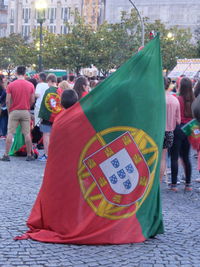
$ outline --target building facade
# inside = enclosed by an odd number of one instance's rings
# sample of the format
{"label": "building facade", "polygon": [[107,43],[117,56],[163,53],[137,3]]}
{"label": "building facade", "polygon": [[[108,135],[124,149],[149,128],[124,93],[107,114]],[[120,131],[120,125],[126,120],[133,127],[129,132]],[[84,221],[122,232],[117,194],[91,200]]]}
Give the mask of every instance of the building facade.
{"label": "building facade", "polygon": [[0,37],[4,37],[6,36],[7,28],[7,19],[8,11],[6,3],[5,4],[4,0],[0,0]]}
{"label": "building facade", "polygon": [[[12,33],[17,33],[22,34],[23,37],[28,38],[33,30],[39,26],[38,21],[39,14],[35,7],[35,1],[31,0],[8,0],[8,20],[7,35],[10,35]],[[80,0],[46,0],[47,5],[47,9],[45,11],[45,16],[44,25],[51,33],[60,34],[65,34],[68,32],[68,28],[65,23],[74,23],[74,14],[77,12],[81,13],[81,5]]]}
{"label": "building facade", "polygon": [[[159,19],[165,24],[170,27],[176,25],[183,28],[190,28],[193,32],[197,26],[200,21],[200,0],[189,0],[191,1],[185,0],[133,0],[132,2],[135,4],[140,13],[142,17],[148,17],[151,23],[152,22]],[[105,0],[105,18],[108,22],[112,23],[120,21],[121,13],[123,11],[130,11],[133,7],[129,1],[130,0]]]}
{"label": "building facade", "polygon": [[100,24],[104,21],[105,17],[105,1],[103,0],[83,0],[82,3],[82,14],[81,14],[84,18],[85,22],[91,25],[94,29]]}
{"label": "building facade", "polygon": [[[65,22],[74,23],[74,14],[78,11],[80,15],[84,17],[85,21],[90,24],[95,28],[105,20],[111,23],[120,22],[121,11],[130,11],[133,7],[129,0],[53,0],[46,0],[48,7],[46,11],[44,25],[50,32],[58,34],[64,34],[69,32]],[[200,6],[199,4],[200,0],[144,0],[132,0],[137,7],[142,17],[148,17],[150,22],[152,22],[159,19],[169,27],[176,25],[185,28],[189,28],[193,31],[195,30],[200,22]],[[28,37],[31,31],[38,26],[37,19],[38,15],[35,9],[35,2],[38,0],[8,0],[8,16],[7,35],[14,33],[21,33],[24,37]],[[4,1],[0,0],[0,3]]]}

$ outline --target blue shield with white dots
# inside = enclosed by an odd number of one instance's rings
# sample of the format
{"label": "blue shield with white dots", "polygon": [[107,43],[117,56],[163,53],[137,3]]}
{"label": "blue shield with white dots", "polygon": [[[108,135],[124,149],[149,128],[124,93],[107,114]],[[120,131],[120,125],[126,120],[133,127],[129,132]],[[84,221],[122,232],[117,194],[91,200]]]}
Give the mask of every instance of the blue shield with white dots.
{"label": "blue shield with white dots", "polygon": [[106,160],[99,165],[114,192],[115,192],[119,194],[128,194],[132,192],[136,187],[138,183],[139,179],[139,174],[137,169],[135,165],[130,156],[125,148],[124,148],[117,152],[117,153]]}

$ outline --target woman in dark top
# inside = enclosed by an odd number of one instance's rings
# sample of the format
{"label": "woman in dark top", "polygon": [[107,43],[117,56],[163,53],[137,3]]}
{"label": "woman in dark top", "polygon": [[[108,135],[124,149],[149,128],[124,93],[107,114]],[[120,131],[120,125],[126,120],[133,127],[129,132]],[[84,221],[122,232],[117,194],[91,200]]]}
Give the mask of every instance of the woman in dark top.
{"label": "woman in dark top", "polygon": [[180,90],[178,98],[180,104],[181,118],[181,124],[177,126],[174,132],[174,141],[170,151],[171,151],[171,171],[172,181],[170,190],[177,191],[177,186],[176,188],[177,183],[178,167],[178,161],[179,155],[182,160],[184,167],[186,183],[185,184],[185,189],[186,191],[190,191],[192,190],[191,185],[191,165],[189,157],[190,148],[190,144],[188,140],[188,138],[181,129],[184,125],[193,119],[192,117],[192,113],[191,106],[194,99],[194,95],[192,89],[192,83],[190,79],[185,77],[181,80],[180,86]]}
{"label": "woman in dark top", "polygon": [[87,94],[88,94],[89,90],[89,82],[87,78],[83,76],[80,76],[76,81],[74,85],[74,86],[73,90],[74,89],[78,95],[78,100],[79,100]]}

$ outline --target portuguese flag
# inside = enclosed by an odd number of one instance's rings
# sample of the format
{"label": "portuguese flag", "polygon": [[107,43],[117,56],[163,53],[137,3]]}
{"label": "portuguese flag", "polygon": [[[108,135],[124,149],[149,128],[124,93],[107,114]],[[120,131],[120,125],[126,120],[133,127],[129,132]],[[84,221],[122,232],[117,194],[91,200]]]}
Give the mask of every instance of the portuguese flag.
{"label": "portuguese flag", "polygon": [[80,244],[116,244],[140,242],[163,232],[163,223],[160,198],[159,173],[160,167],[160,157],[162,149],[165,127],[165,98],[163,84],[159,36],[157,36],[113,74],[72,107],[60,113],[54,123],[51,135],[49,153],[43,183],[27,223],[30,230],[20,238],[31,238],[39,241],[46,242]]}
{"label": "portuguese flag", "polygon": [[200,146],[200,123],[195,119],[193,119],[190,121],[182,127],[182,131],[188,136],[188,139],[194,150],[199,150]]}
{"label": "portuguese flag", "polygon": [[56,116],[61,112],[62,108],[61,103],[61,99],[62,89],[55,87],[52,86],[46,90],[44,95],[42,101],[39,112],[39,118],[51,122],[53,122]]}

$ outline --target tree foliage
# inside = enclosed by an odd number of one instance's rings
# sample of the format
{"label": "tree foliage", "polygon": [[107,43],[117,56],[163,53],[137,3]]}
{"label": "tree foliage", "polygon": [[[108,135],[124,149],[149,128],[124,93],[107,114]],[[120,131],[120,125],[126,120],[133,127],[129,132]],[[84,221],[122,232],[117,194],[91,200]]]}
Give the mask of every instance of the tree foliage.
{"label": "tree foliage", "polygon": [[[123,12],[119,23],[111,24],[105,22],[94,31],[91,25],[87,25],[82,18],[76,15],[76,23],[72,25],[67,24],[70,33],[63,35],[57,35],[49,32],[43,28],[43,42],[42,51],[43,65],[45,69],[54,68],[60,68],[72,70],[79,72],[81,68],[88,67],[94,64],[105,76],[111,68],[117,68],[125,62],[132,54],[136,52],[141,45],[141,25],[136,12],[133,9],[130,14]],[[172,69],[176,64],[177,58],[190,58],[200,56],[200,40],[197,46],[191,42],[192,35],[190,31],[186,29],[181,29],[177,27],[172,27],[168,28],[158,20],[151,24],[147,18],[145,18],[145,43],[149,42],[149,32],[153,31],[160,32],[161,40],[161,45],[163,60],[163,67],[168,70]],[[10,64],[15,66],[21,64],[27,65],[38,64],[38,59],[39,53],[38,49],[39,39],[39,31],[33,31],[31,41],[26,41],[19,35],[13,34],[6,38],[0,38],[0,68],[7,69]]]}

